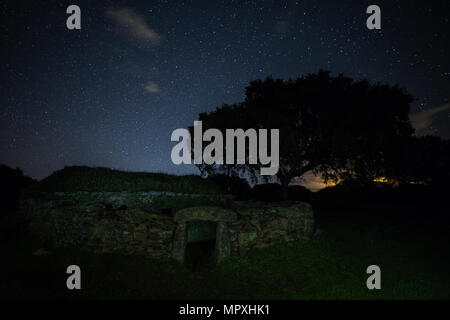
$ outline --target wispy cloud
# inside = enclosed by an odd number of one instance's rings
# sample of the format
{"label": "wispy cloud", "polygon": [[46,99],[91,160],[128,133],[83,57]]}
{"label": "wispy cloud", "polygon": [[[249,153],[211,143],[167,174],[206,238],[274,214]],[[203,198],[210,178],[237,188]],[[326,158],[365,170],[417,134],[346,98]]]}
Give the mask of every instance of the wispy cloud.
{"label": "wispy cloud", "polygon": [[147,42],[153,45],[159,45],[161,41],[161,36],[153,29],[148,25],[142,16],[138,14],[133,10],[129,8],[124,8],[120,9],[111,9],[107,11],[107,15],[111,18],[123,29],[131,35],[137,39],[141,41]]}
{"label": "wispy cloud", "polygon": [[150,93],[158,93],[160,92],[160,88],[159,87],[156,83],[151,81],[152,82],[147,83],[146,87],[145,85],[145,90]]}
{"label": "wispy cloud", "polygon": [[420,111],[415,113],[410,116],[411,123],[416,130],[416,135],[424,135],[433,133],[433,127],[432,129],[433,121],[433,117],[438,114],[442,113],[446,111],[450,111],[450,104],[446,104],[444,105],[428,109],[425,111]]}

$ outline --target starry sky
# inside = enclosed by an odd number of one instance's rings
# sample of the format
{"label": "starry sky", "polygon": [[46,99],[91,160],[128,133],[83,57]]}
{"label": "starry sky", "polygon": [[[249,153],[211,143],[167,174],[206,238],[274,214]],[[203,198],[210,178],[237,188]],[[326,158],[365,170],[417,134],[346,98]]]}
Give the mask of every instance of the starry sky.
{"label": "starry sky", "polygon": [[[450,1],[340,1],[336,0],[296,1],[181,1],[19,1],[1,1],[0,130],[0,163],[22,168],[25,174],[37,178],[42,178],[67,165],[101,166],[134,171],[154,171],[178,174],[198,173],[195,166],[171,164],[170,152],[175,143],[169,140],[173,129],[191,126],[199,112],[210,111],[226,103],[243,101],[245,86],[252,80],[270,76],[285,79],[294,78],[323,69],[353,77],[401,85],[415,97],[411,118],[419,134],[434,133],[446,138],[450,138],[450,36]],[[66,9],[71,3],[81,7],[81,30],[68,30],[66,26]],[[377,4],[381,9],[381,30],[370,30],[366,28],[367,6]]]}

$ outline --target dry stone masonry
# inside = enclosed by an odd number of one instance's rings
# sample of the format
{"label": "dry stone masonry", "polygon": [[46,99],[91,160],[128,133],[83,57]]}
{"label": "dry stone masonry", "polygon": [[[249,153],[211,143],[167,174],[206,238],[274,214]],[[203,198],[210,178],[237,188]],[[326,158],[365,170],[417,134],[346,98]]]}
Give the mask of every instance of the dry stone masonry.
{"label": "dry stone masonry", "polygon": [[[314,222],[313,211],[308,203],[290,203],[268,204],[249,202],[232,202],[225,196],[204,199],[199,195],[189,195],[148,192],[73,192],[39,194],[35,193],[24,194],[21,201],[21,212],[28,222],[29,231],[48,247],[75,247],[102,253],[117,253],[155,257],[170,257],[179,262],[184,262],[189,227],[199,221],[210,221],[215,227],[215,261],[219,262],[231,255],[243,255],[251,249],[268,247],[274,244],[294,241],[303,238],[308,238],[313,234]],[[163,197],[165,202],[174,204],[170,209],[155,205]],[[196,202],[202,204],[195,207]]]}

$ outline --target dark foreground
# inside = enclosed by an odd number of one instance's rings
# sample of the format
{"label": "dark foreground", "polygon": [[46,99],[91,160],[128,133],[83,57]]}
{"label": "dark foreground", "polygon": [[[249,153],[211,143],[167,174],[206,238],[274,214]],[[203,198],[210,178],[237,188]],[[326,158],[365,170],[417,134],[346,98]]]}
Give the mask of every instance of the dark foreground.
{"label": "dark foreground", "polygon": [[[53,250],[47,255],[32,255],[37,248],[24,238],[8,240],[1,245],[2,261],[1,266],[0,299],[42,298],[47,299],[450,299],[450,268],[448,222],[444,208],[413,204],[408,205],[402,204],[365,205],[351,208],[329,209],[319,203],[315,205],[317,225],[316,233],[312,241],[300,241],[290,246],[282,245],[268,249],[251,252],[248,256],[232,258],[214,269],[207,262],[202,266],[181,266],[169,261],[156,261],[140,257],[129,257],[117,255],[97,255],[75,250]],[[82,289],[69,291],[66,287],[66,267],[73,264],[79,265],[82,271]],[[367,267],[374,264],[380,266],[382,290],[371,290],[366,288]]]}

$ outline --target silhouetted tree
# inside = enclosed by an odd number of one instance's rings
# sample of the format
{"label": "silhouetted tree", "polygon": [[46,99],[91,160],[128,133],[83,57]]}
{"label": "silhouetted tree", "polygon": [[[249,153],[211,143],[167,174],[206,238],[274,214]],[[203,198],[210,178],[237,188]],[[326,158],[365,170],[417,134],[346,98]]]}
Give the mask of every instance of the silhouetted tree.
{"label": "silhouetted tree", "polygon": [[[251,82],[246,89],[246,100],[240,104],[226,105],[210,113],[200,113],[199,118],[203,123],[204,130],[211,128],[217,128],[225,134],[225,128],[253,128],[280,129],[280,167],[277,176],[281,184],[281,195],[284,200],[288,195],[288,186],[293,177],[300,177],[309,170],[324,174],[323,179],[369,181],[386,173],[384,153],[391,150],[406,137],[412,136],[413,130],[407,119],[412,98],[398,87],[379,84],[371,84],[366,80],[356,81],[342,75],[332,77],[326,70],[297,79],[285,81],[271,78]],[[198,166],[203,174],[219,173],[232,174],[246,172],[254,177],[262,165],[207,165],[203,163]]]}

